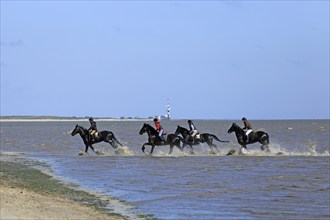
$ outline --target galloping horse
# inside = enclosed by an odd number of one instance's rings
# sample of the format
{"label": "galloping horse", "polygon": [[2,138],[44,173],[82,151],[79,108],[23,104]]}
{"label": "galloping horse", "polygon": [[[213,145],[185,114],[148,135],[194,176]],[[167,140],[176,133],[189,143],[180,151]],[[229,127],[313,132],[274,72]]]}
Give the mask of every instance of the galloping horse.
{"label": "galloping horse", "polygon": [[72,132],[71,135],[74,136],[79,133],[86,147],[85,148],[85,153],[87,153],[89,147],[96,153],[98,154],[98,151],[95,151],[94,147],[92,145],[103,141],[108,143],[111,144],[112,147],[116,149],[118,146],[118,145],[122,146],[123,145],[119,142],[111,131],[104,131],[98,132],[98,137],[92,140],[90,140],[90,135],[87,129],[77,124],[75,128]]}
{"label": "galloping horse", "polygon": [[158,132],[150,125],[146,123],[144,123],[144,124],[139,132],[140,136],[141,135],[146,132],[147,132],[148,136],[148,142],[144,143],[142,147],[142,150],[144,153],[145,149],[145,145],[151,145],[151,150],[150,154],[152,154],[155,146],[157,145],[158,146],[170,145],[170,149],[169,154],[171,154],[173,150],[174,145],[175,146],[181,151],[182,151],[182,149],[180,145],[180,141],[182,141],[184,144],[184,140],[182,138],[175,134],[168,134],[165,142],[161,140],[159,136],[158,137]]}
{"label": "galloping horse", "polygon": [[230,133],[235,132],[237,139],[238,143],[243,147],[241,148],[247,149],[246,146],[246,145],[251,144],[258,142],[262,144],[261,149],[261,150],[265,151],[263,150],[269,151],[269,135],[265,132],[261,131],[251,132],[248,136],[248,141],[244,141],[244,136],[245,134],[243,129],[239,127],[236,123],[233,123],[231,127],[228,131],[228,133]]}
{"label": "galloping horse", "polygon": [[229,142],[220,140],[217,136],[213,134],[205,133],[200,134],[200,139],[196,139],[196,135],[195,138],[193,141],[189,141],[187,140],[189,136],[189,130],[185,128],[178,125],[176,130],[175,133],[176,135],[181,134],[184,139],[185,139],[187,144],[189,145],[191,149],[193,149],[192,145],[196,145],[201,143],[205,143],[206,142],[212,151],[212,147],[213,147],[219,152],[218,148],[217,147],[213,142],[214,139],[220,142]]}

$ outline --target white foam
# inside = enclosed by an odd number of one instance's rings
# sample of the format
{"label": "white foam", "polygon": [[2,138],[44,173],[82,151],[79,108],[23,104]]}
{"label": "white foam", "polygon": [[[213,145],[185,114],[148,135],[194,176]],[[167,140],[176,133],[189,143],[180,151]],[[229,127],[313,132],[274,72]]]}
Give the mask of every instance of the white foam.
{"label": "white foam", "polygon": [[118,156],[134,156],[135,154],[134,152],[130,150],[127,146],[120,146],[122,147],[118,147],[115,151],[115,155]]}
{"label": "white foam", "polygon": [[246,150],[247,149],[242,149],[236,152],[240,152],[239,155],[248,156],[330,156],[329,152],[328,151],[322,152],[324,153],[317,152],[317,145],[315,144],[311,144],[307,150],[303,151],[288,151],[285,147],[278,144],[273,144],[269,145],[270,152],[269,150],[269,152],[254,148]]}

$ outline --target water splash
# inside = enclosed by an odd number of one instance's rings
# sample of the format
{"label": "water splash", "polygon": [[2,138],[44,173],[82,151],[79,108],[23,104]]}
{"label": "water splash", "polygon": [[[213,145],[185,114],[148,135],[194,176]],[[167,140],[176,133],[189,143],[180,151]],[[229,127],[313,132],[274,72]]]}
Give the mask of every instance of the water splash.
{"label": "water splash", "polygon": [[115,151],[115,155],[118,156],[134,156],[135,154],[134,152],[130,150],[127,146],[120,146],[122,147],[118,147]]}
{"label": "water splash", "polygon": [[317,151],[317,143],[314,142],[309,145],[307,149],[298,151],[298,150],[291,151],[287,150],[289,147],[282,146],[278,144],[271,144],[270,147],[270,152],[262,151],[259,149],[247,149],[249,150],[244,149],[240,149],[236,150],[236,154],[234,155],[251,156],[330,156],[329,151],[326,151],[322,153]]}

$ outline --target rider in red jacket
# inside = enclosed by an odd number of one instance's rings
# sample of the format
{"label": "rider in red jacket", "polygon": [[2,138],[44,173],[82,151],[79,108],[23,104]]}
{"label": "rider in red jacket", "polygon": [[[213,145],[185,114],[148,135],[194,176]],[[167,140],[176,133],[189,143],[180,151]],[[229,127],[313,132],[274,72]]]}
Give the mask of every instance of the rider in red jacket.
{"label": "rider in red jacket", "polygon": [[159,138],[163,141],[165,141],[163,137],[164,131],[164,130],[159,121],[156,117],[154,120],[154,121],[156,129],[159,134]]}

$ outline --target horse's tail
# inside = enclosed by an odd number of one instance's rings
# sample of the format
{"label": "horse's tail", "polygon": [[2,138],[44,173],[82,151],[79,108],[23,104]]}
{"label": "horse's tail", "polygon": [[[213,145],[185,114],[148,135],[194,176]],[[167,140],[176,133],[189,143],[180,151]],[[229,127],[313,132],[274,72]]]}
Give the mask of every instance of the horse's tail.
{"label": "horse's tail", "polygon": [[219,139],[216,135],[212,134],[209,135],[211,136],[216,140],[223,143],[227,143],[230,141],[223,141]]}

